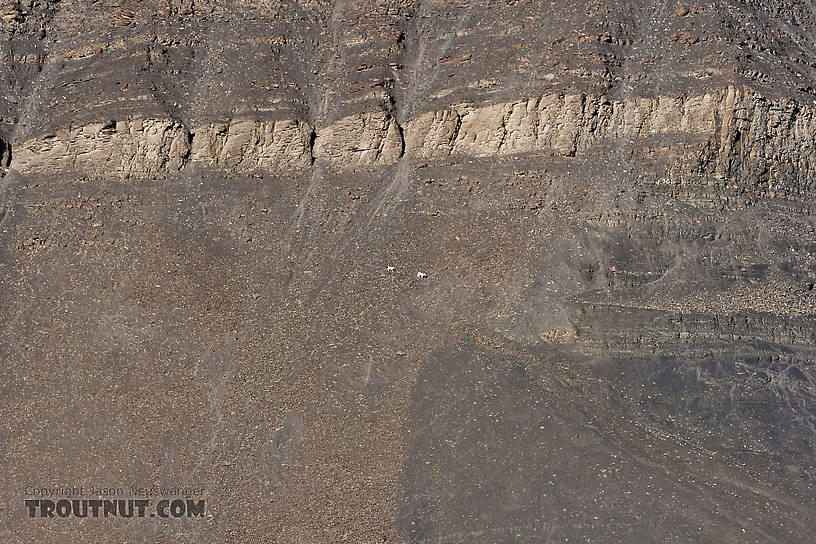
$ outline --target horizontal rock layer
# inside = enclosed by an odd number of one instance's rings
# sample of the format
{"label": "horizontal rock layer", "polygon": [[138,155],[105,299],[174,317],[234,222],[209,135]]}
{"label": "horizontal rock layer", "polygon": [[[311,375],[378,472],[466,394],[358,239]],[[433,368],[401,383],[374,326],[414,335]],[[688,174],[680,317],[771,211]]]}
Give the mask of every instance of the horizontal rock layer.
{"label": "horizontal rock layer", "polygon": [[315,144],[315,157],[336,165],[343,169],[358,166],[383,166],[393,164],[403,155],[403,139],[397,122],[385,112],[374,112],[343,118],[319,132]]}
{"label": "horizontal rock layer", "polygon": [[248,120],[242,120],[229,123],[213,124],[195,132],[192,138],[191,161],[241,170],[261,168],[273,170],[284,169],[298,170],[310,165],[312,161],[312,127],[305,122],[294,120],[286,120],[274,122],[259,122]]}
{"label": "horizontal rock layer", "polygon": [[656,99],[638,98],[623,102],[612,102],[603,97],[594,97],[582,95],[548,95],[517,102],[473,108],[465,104],[446,110],[427,113],[409,123],[406,133],[409,153],[423,158],[438,159],[453,155],[480,157],[521,153],[550,149],[562,154],[571,156],[604,138],[635,138],[658,134],[678,133],[682,134],[713,135],[716,129],[716,119],[722,96],[707,94],[687,99],[666,97]]}
{"label": "horizontal rock layer", "polygon": [[518,102],[475,108],[464,105],[445,110],[426,113],[411,121],[406,128],[406,151],[410,155],[427,159],[444,159],[450,156],[488,157],[551,150],[571,157],[604,140],[630,140],[661,135],[687,135],[704,144],[702,153],[686,158],[706,166],[707,173],[722,177],[745,176],[754,181],[769,181],[783,173],[787,179],[803,189],[810,184],[814,159],[814,138],[816,131],[813,107],[799,105],[792,101],[769,101],[753,92],[731,87],[722,91],[688,98],[669,97],[641,98],[614,102],[605,98],[582,95],[547,95]]}
{"label": "horizontal rock layer", "polygon": [[300,171],[316,161],[341,170],[394,164],[403,154],[426,160],[454,160],[458,157],[486,157],[548,151],[571,157],[605,140],[631,140],[659,136],[689,136],[702,145],[690,159],[708,175],[720,177],[743,176],[750,180],[771,182],[780,177],[804,190],[810,185],[816,127],[813,108],[790,101],[770,101],[754,92],[732,88],[692,97],[640,97],[622,101],[579,94],[554,94],[481,107],[463,103],[444,110],[425,113],[408,121],[403,129],[385,110],[345,117],[318,131],[303,120],[261,121],[243,120],[208,125],[191,132],[174,119],[149,119],[95,124],[30,140],[15,150],[11,166],[22,172],[79,170],[97,174],[115,172],[126,176],[178,171],[189,162],[244,171],[259,169],[277,172]]}
{"label": "horizontal rock layer", "polygon": [[67,171],[79,171],[94,174],[139,174],[148,175],[161,172],[178,171],[184,166],[190,150],[190,135],[178,121],[170,119],[135,119],[137,120],[100,123],[62,131],[28,141],[18,148],[14,148],[11,167],[24,173],[41,173]]}

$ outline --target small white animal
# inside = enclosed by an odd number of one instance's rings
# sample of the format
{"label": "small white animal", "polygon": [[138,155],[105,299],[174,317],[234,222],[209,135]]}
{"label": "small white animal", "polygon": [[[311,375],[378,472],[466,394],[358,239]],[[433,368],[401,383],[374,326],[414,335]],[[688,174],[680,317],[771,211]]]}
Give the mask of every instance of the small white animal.
{"label": "small white animal", "polygon": [[388,266],[387,269],[387,271],[391,272],[395,271],[395,267],[393,266]]}
{"label": "small white animal", "polygon": [[419,273],[418,271],[416,277],[420,279],[426,278],[427,276],[427,274],[420,271]]}

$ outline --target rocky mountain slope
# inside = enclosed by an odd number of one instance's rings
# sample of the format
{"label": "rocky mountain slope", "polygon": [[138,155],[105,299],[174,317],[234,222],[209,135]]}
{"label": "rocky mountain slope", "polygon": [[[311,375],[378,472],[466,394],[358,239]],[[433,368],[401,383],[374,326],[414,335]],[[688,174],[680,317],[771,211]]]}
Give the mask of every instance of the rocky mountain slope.
{"label": "rocky mountain slope", "polygon": [[[7,309],[0,325],[1,541],[119,542],[810,542],[816,525],[816,312],[816,223],[812,216],[816,186],[816,16],[812,4],[796,0],[691,2],[408,1],[25,0],[0,2],[0,307]],[[187,519],[28,518],[25,488],[74,485],[119,487],[184,486],[206,488],[207,516]]]}

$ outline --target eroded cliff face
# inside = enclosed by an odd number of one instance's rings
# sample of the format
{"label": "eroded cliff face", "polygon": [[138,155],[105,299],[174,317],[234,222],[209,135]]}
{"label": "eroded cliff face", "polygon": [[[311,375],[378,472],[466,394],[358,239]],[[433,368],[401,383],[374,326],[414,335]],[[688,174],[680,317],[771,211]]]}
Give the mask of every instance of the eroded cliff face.
{"label": "eroded cliff face", "polygon": [[352,169],[356,167],[377,166],[385,166],[395,163],[403,154],[403,139],[398,123],[388,113],[380,111],[345,117],[318,132],[314,151],[316,159],[326,162],[331,167],[342,169]]}
{"label": "eroded cliff face", "polygon": [[113,174],[125,177],[133,175],[149,175],[162,172],[179,171],[185,164],[190,152],[190,135],[179,122],[171,119],[136,119],[128,121],[108,122],[87,125],[77,128],[64,130],[25,142],[21,146],[13,146],[13,158],[11,167],[25,173],[74,173],[80,175],[106,175]]}
{"label": "eroded cliff face", "polygon": [[210,125],[195,131],[192,139],[191,162],[200,164],[244,171],[259,169],[275,172],[290,171],[298,171],[312,164],[312,127],[306,123],[298,120],[286,120],[263,122],[248,120],[237,120],[229,123]]}
{"label": "eroded cliff face", "polygon": [[388,112],[379,111],[344,117],[319,130],[302,120],[257,121],[246,119],[209,125],[190,132],[175,119],[153,119],[94,124],[28,140],[15,151],[11,167],[23,173],[74,171],[129,176],[181,171],[188,163],[240,171],[265,170],[276,173],[301,170],[310,167],[315,159],[325,167],[341,171],[392,165],[404,155],[420,160],[454,162],[471,157],[498,157],[548,151],[572,158],[599,144],[643,140],[643,145],[666,146],[675,142],[654,137],[672,137],[682,144],[683,160],[703,174],[721,178],[739,178],[744,182],[776,184],[794,191],[810,191],[813,165],[816,160],[816,122],[813,107],[790,100],[769,100],[753,91],[731,87],[724,90],[691,97],[641,97],[614,101],[602,96],[579,94],[550,94],[518,101],[482,106],[461,103],[444,110],[427,112],[407,121],[403,129]]}
{"label": "eroded cliff face", "polygon": [[452,155],[482,157],[551,150],[566,156],[573,156],[604,139],[629,139],[642,138],[657,134],[690,134],[707,137],[714,136],[717,126],[716,118],[725,105],[718,93],[688,98],[661,97],[656,99],[644,98],[613,102],[606,98],[574,94],[570,95],[547,95],[526,100],[475,108],[466,104],[458,105],[449,109],[425,114],[409,123],[407,131],[409,152],[423,158],[444,158]]}
{"label": "eroded cliff face", "polygon": [[0,0],[0,308],[12,308],[0,325],[0,426],[8,484],[0,492],[0,503],[21,506],[19,490],[41,480],[206,486],[208,518],[183,523],[37,524],[13,506],[0,541],[104,541],[112,527],[130,541],[353,542],[578,541],[620,541],[807,542],[816,518],[816,235],[813,172],[816,105],[816,11],[801,0],[703,0],[673,4],[642,0],[433,2],[422,1]]}
{"label": "eroded cliff face", "polygon": [[703,150],[695,153],[697,160],[705,164],[706,173],[722,178],[739,176],[757,181],[775,180],[784,175],[780,182],[794,185],[797,190],[810,189],[816,130],[813,106],[801,106],[793,101],[770,101],[752,91],[731,87],[719,92],[684,98],[680,97],[636,98],[626,101],[611,101],[606,98],[583,95],[547,95],[523,101],[476,108],[460,105],[447,110],[426,113],[409,122],[405,132],[407,153],[414,156],[439,160],[455,156],[491,157],[548,150],[574,157],[605,140],[614,145],[615,140],[629,141],[660,136],[692,137],[688,142],[702,144]]}

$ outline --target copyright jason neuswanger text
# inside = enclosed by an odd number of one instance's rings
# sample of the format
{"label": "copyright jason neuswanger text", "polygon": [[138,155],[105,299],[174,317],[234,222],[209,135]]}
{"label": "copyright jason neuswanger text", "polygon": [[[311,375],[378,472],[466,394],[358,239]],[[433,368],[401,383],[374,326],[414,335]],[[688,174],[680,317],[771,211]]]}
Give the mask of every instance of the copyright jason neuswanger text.
{"label": "copyright jason neuswanger text", "polygon": [[58,487],[26,486],[23,491],[26,496],[24,504],[28,517],[47,518],[96,518],[101,517],[142,518],[146,517],[171,518],[188,518],[203,517],[206,509],[204,495],[204,488],[192,487],[163,487],[159,486],[145,487],[129,486],[125,487],[89,486],[74,486]]}

